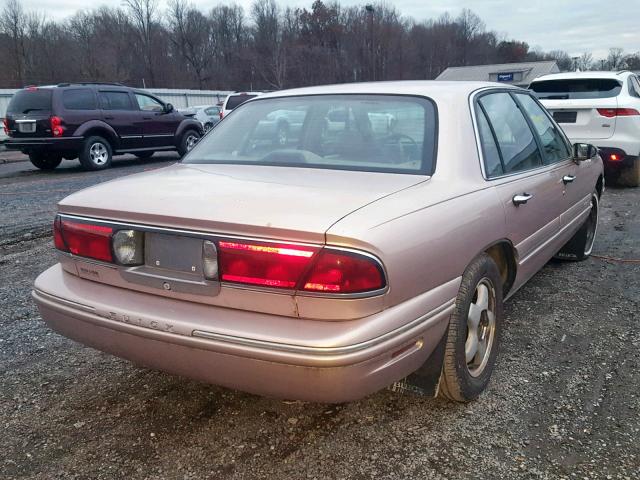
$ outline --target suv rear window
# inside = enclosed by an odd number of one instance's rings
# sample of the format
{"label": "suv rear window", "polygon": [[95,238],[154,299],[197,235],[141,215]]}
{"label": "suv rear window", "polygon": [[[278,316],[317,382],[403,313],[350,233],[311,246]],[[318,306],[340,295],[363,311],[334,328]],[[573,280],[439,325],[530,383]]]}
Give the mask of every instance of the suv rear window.
{"label": "suv rear window", "polygon": [[52,91],[49,89],[25,89],[15,93],[11,100],[7,109],[7,113],[14,114],[27,114],[33,112],[51,112],[52,96]]}
{"label": "suv rear window", "polygon": [[89,89],[74,89],[72,90],[65,90],[63,93],[63,104],[65,109],[70,110],[96,110],[96,100],[93,91]]}
{"label": "suv rear window", "polygon": [[437,115],[434,103],[426,98],[394,95],[328,95],[319,95],[258,99],[240,107],[200,141],[183,162],[190,164],[239,164],[349,170],[429,175],[433,172],[435,152]]}
{"label": "suv rear window", "polygon": [[533,82],[529,87],[539,99],[580,99],[609,98],[617,96],[620,92],[622,87],[621,83],[614,79],[583,78],[583,79],[544,80]]}
{"label": "suv rear window", "polygon": [[241,104],[251,99],[256,97],[258,95],[231,95],[228,99],[225,107],[227,111],[228,110],[232,110]]}

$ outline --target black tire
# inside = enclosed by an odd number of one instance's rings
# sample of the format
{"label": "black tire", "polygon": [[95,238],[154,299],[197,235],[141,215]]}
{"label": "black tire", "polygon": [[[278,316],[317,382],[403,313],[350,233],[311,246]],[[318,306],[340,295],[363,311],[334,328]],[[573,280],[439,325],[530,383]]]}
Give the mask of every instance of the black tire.
{"label": "black tire", "polygon": [[[195,145],[201,136],[199,132],[193,129],[187,129],[182,135],[180,142],[178,146],[178,152],[181,157],[187,154]],[[191,144],[191,139],[195,137],[195,143]]]}
{"label": "black tire", "polygon": [[[464,402],[475,400],[486,388],[494,368],[499,347],[501,334],[503,313],[503,296],[501,275],[495,262],[486,254],[482,254],[469,265],[463,275],[461,285],[456,300],[454,311],[451,316],[447,336],[443,366],[438,392],[450,400]],[[468,363],[466,354],[466,344],[474,345],[469,336],[470,309],[472,302],[478,319],[476,333],[478,350]],[[486,289],[487,309],[481,311],[482,298],[484,298],[483,289]],[[483,343],[487,347],[480,350]],[[471,354],[473,349],[469,348]]]}
{"label": "black tire", "polygon": [[154,154],[156,152],[151,151],[149,152],[139,152],[134,154],[137,158],[142,159],[146,159],[151,158]]}
{"label": "black tire", "polygon": [[85,139],[81,148],[79,155],[79,161],[84,169],[90,171],[102,170],[110,167],[112,160],[112,148],[110,144],[105,138],[98,136],[92,136]]}
{"label": "black tire", "polygon": [[599,197],[597,191],[594,191],[591,200],[591,210],[588,217],[580,228],[569,241],[562,248],[556,255],[555,258],[563,260],[580,261],[587,259],[591,254],[597,231],[597,225],[599,213]]}
{"label": "black tire", "polygon": [[277,127],[276,134],[274,140],[275,145],[284,146],[288,145],[289,139],[289,125],[285,122],[280,122]]}
{"label": "black tire", "polygon": [[62,156],[50,153],[38,152],[29,153],[30,162],[39,169],[46,171],[50,171],[55,169],[62,161]]}

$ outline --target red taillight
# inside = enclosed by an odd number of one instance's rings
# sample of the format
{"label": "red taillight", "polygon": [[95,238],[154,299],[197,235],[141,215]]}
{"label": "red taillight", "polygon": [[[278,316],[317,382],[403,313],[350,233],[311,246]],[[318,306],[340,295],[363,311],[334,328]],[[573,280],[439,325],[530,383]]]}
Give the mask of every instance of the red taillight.
{"label": "red taillight", "polygon": [[113,262],[111,246],[111,238],[114,230],[111,227],[78,222],[60,218],[58,217],[54,223],[54,242],[57,249],[77,255],[107,262]]}
{"label": "red taillight", "polygon": [[3,126],[4,132],[8,137],[9,133],[9,124],[7,119],[5,118],[3,118]]}
{"label": "red taillight", "polygon": [[306,275],[302,290],[335,293],[357,293],[378,290],[385,287],[384,275],[378,262],[367,256],[355,253],[327,249],[320,252],[310,272]]}
{"label": "red taillight", "polygon": [[54,245],[56,249],[63,251],[68,252],[69,250],[65,243],[62,233],[61,218],[57,216],[54,221],[53,234],[54,232]]}
{"label": "red taillight", "polygon": [[62,120],[60,117],[56,116],[52,116],[50,119],[50,125],[53,136],[57,137],[62,136],[64,132],[64,128],[62,125]]}
{"label": "red taillight", "polygon": [[609,118],[613,118],[619,116],[635,116],[640,115],[640,113],[638,110],[630,108],[601,108],[597,110],[600,115]]}
{"label": "red taillight", "polygon": [[228,282],[278,288],[302,290],[323,293],[356,293],[380,290],[386,285],[382,269],[377,261],[365,255],[328,248],[282,244],[278,244],[220,241],[218,245],[220,274],[221,281]]}
{"label": "red taillight", "polygon": [[219,113],[219,118],[222,119],[223,117],[223,112],[221,109]]}
{"label": "red taillight", "polygon": [[220,277],[222,281],[271,287],[291,289],[295,288],[301,276],[308,266],[311,259],[318,250],[318,247],[304,247],[293,245],[220,241],[218,245]]}

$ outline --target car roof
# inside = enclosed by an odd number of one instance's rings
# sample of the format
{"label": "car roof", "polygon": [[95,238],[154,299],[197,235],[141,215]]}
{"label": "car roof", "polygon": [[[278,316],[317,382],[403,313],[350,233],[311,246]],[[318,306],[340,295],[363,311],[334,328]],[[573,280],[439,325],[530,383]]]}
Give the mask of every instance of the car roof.
{"label": "car roof", "polygon": [[533,80],[532,83],[537,81],[546,80],[555,80],[578,79],[613,79],[620,80],[634,74],[629,71],[620,71],[616,72],[606,71],[584,71],[582,72],[571,72],[557,73],[544,75]]}
{"label": "car roof", "polygon": [[464,81],[410,80],[412,81],[395,81],[351,83],[298,88],[268,93],[260,97],[261,99],[291,96],[329,94],[380,94],[425,96],[433,98],[452,94],[466,97],[473,92],[481,89],[492,88],[504,88],[518,90],[522,88],[494,82]]}

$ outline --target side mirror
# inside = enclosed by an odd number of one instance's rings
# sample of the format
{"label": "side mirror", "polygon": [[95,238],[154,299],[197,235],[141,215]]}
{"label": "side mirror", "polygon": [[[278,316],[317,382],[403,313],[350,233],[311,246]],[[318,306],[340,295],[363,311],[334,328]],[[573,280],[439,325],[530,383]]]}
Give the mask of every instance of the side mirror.
{"label": "side mirror", "polygon": [[598,152],[597,148],[591,144],[581,143],[577,143],[573,145],[573,159],[578,162],[583,161],[589,160],[596,156]]}
{"label": "side mirror", "polygon": [[166,103],[164,109],[164,113],[170,113],[174,111],[174,106],[170,103]]}

